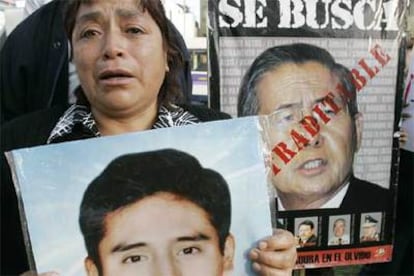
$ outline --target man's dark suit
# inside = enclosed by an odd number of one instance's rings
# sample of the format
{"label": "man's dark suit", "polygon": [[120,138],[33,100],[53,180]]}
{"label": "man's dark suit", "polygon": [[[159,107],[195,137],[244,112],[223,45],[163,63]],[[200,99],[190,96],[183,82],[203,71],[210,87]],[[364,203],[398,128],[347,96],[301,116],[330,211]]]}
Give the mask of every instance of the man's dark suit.
{"label": "man's dark suit", "polygon": [[350,184],[347,192],[340,206],[340,209],[350,211],[363,212],[367,211],[371,212],[388,210],[393,203],[392,192],[388,189],[383,188],[379,186],[363,180],[356,178],[353,175],[350,180]]}
{"label": "man's dark suit", "polygon": [[299,238],[299,242],[298,242],[300,246],[301,247],[316,246],[317,244],[317,237],[314,235],[311,236],[311,237],[304,242],[300,239]]}

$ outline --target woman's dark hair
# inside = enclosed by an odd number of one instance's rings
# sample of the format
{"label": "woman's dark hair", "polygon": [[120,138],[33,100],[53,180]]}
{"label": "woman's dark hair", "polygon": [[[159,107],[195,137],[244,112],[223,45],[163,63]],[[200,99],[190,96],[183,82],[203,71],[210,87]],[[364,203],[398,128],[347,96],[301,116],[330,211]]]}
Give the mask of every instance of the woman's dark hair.
{"label": "woman's dark hair", "polygon": [[[166,74],[158,95],[158,104],[169,107],[171,103],[175,103],[179,101],[183,98],[182,92],[178,80],[179,72],[183,70],[184,59],[176,40],[171,33],[173,27],[171,22],[166,17],[164,8],[160,0],[137,0],[137,5],[145,11],[148,11],[160,29],[164,45],[163,45],[167,53],[167,59],[169,70]],[[63,16],[65,32],[72,45],[71,37],[76,23],[77,12],[82,4],[88,5],[94,2],[91,0],[67,0]],[[82,90],[78,90],[77,93],[78,99],[78,103],[85,104],[89,104]]]}

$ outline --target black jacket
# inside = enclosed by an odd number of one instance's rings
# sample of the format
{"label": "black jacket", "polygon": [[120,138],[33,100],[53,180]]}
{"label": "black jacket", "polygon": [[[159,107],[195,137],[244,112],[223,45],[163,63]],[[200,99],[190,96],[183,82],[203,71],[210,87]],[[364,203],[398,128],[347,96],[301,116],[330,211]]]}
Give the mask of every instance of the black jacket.
{"label": "black jacket", "polygon": [[0,53],[0,84],[1,106],[1,122],[7,121],[20,115],[51,106],[55,104],[64,104],[68,102],[68,43],[63,29],[62,12],[62,1],[53,1],[39,9],[17,26],[7,39]]}
{"label": "black jacket", "polygon": [[390,189],[386,189],[372,183],[356,178],[353,175],[350,180],[350,184],[347,192],[340,206],[340,209],[345,211],[362,212],[367,211],[371,212],[388,210],[393,204],[392,195],[393,193]]}
{"label": "black jacket", "polygon": [[355,214],[360,217],[360,223],[362,223],[364,219],[364,213],[381,212],[383,217],[383,242],[392,243],[393,235],[393,231],[392,229],[395,222],[395,190],[392,186],[388,189],[383,188],[375,184],[356,178],[352,176],[348,190],[340,206],[340,211],[342,212]]}
{"label": "black jacket", "polygon": [[[17,26],[7,39],[0,53],[0,70],[1,122],[5,122],[24,114],[56,105],[63,105],[68,103],[68,87],[69,83],[68,74],[68,44],[63,25],[63,8],[66,0],[54,0],[38,9]],[[190,62],[191,58],[182,36],[169,20],[170,35],[177,45],[184,59],[184,67],[179,76],[179,83],[184,96],[184,103],[190,103],[192,89],[191,68]]]}
{"label": "black jacket", "polygon": [[[0,275],[16,275],[25,271],[29,268],[24,244],[15,190],[12,181],[9,167],[4,155],[4,152],[9,150],[45,144],[52,130],[63,113],[67,108],[67,106],[56,106],[49,109],[40,111],[17,118],[5,124],[1,130],[1,148],[2,152],[1,163],[2,168],[1,175],[1,260]],[[202,121],[211,121],[231,118],[228,114],[216,111],[200,106],[193,106],[183,105],[182,107],[194,115]]]}

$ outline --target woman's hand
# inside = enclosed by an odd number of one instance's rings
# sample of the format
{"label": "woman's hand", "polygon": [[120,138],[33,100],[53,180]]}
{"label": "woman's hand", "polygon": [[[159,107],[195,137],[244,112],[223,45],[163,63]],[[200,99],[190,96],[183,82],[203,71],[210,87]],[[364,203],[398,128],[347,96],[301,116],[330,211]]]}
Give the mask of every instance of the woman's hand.
{"label": "woman's hand", "polygon": [[253,269],[260,275],[266,276],[283,275],[291,275],[297,257],[295,240],[293,235],[288,231],[280,229],[275,229],[273,236],[266,238],[259,242],[258,246],[250,251],[249,255],[253,263]]}

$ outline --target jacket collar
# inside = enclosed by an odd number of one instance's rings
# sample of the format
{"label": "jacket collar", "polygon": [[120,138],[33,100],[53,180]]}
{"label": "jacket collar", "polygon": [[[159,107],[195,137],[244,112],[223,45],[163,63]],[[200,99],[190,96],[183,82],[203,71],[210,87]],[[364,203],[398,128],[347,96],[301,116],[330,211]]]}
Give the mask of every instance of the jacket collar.
{"label": "jacket collar", "polygon": [[[58,121],[49,136],[47,144],[80,139],[96,137],[100,137],[101,135],[94,119],[93,115],[88,106],[77,104],[73,104],[67,109]],[[159,109],[157,120],[152,127],[152,129],[187,125],[200,123],[200,120],[192,114],[177,106],[172,105],[168,108],[162,105]]]}

